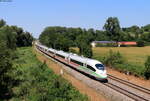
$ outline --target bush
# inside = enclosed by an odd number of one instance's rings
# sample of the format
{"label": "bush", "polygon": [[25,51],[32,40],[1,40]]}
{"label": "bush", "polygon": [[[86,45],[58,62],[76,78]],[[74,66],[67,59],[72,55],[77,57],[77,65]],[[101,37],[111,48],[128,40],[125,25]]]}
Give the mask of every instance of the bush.
{"label": "bush", "polygon": [[144,41],[140,40],[138,41],[137,42],[137,46],[140,47],[144,47],[145,45]]}
{"label": "bush", "polygon": [[150,42],[145,42],[145,46],[150,46]]}
{"label": "bush", "polygon": [[83,51],[82,55],[86,57],[91,58],[93,56],[92,47],[89,45],[85,45],[84,47],[83,45],[83,49],[82,53]]}
{"label": "bush", "polygon": [[70,53],[79,54],[75,49],[70,48],[69,51]]}
{"label": "bush", "polygon": [[105,59],[105,64],[109,66],[114,66],[116,64],[123,64],[124,63],[124,59],[122,55],[118,52],[114,52],[111,50],[110,49],[109,54]]}
{"label": "bush", "polygon": [[144,73],[145,78],[148,79],[150,78],[150,56],[148,56],[146,62],[145,63],[145,67],[146,69]]}
{"label": "bush", "polygon": [[122,63],[124,64],[116,64],[115,67],[116,69],[125,73],[129,73],[136,76],[145,76],[143,75],[144,71],[144,67],[139,66],[139,65],[127,63]]}
{"label": "bush", "polygon": [[12,57],[13,50],[7,48],[4,44],[0,43],[0,99],[6,99],[10,97],[11,97],[12,93],[12,89],[11,91],[12,86],[12,82],[11,82],[13,79],[14,78],[9,75],[10,74],[12,73],[13,66],[12,68],[12,59],[13,55]]}

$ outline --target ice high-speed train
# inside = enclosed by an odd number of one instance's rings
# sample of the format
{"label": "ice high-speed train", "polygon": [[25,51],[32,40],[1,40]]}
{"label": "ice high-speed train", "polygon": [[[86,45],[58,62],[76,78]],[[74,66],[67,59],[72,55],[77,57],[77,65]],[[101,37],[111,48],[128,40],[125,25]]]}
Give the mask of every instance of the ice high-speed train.
{"label": "ice high-speed train", "polygon": [[51,57],[56,59],[74,68],[91,76],[94,77],[99,80],[107,80],[106,68],[105,67],[102,63],[96,60],[87,58],[80,56],[76,55],[78,54],[69,53],[61,51],[56,50],[51,48],[49,48],[36,42],[35,44],[36,48],[45,54],[50,56]]}

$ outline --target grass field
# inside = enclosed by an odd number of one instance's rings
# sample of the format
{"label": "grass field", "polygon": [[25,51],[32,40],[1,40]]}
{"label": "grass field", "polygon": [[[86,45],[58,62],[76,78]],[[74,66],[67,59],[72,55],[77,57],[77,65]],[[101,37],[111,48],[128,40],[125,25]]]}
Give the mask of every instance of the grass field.
{"label": "grass field", "polygon": [[[150,55],[150,46],[146,46],[148,47],[96,47],[92,49],[93,51],[93,58],[104,57],[108,55],[110,50],[113,50],[111,51],[115,52],[119,51],[128,62],[132,64],[137,64],[143,66],[148,55],[149,57]],[[71,48],[74,49],[78,52],[79,51],[78,48]]]}
{"label": "grass field", "polygon": [[115,52],[119,51],[125,58],[129,63],[133,64],[137,64],[143,66],[146,59],[149,54],[150,56],[150,46],[146,46],[148,47],[99,47],[93,48],[94,57],[99,57],[108,55],[109,51],[111,50]]}

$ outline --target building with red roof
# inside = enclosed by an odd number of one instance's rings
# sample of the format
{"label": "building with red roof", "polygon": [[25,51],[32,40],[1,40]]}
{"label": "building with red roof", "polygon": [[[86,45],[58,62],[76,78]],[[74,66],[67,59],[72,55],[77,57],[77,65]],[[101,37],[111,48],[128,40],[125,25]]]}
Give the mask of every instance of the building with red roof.
{"label": "building with red roof", "polygon": [[126,46],[130,45],[131,46],[136,46],[137,44],[137,42],[132,42],[134,41],[130,42],[122,41],[123,42],[118,42],[118,46],[125,45]]}

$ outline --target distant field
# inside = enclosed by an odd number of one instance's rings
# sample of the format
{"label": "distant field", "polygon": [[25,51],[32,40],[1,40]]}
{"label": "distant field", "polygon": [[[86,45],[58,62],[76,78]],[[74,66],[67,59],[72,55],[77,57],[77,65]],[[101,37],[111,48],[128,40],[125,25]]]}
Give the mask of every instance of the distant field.
{"label": "distant field", "polygon": [[[139,65],[144,66],[144,63],[148,55],[150,55],[150,46],[146,46],[148,47],[99,47],[93,48],[93,55],[94,53],[93,57],[95,58],[96,57],[103,57],[108,55],[110,50],[113,50],[111,51],[115,52],[119,51],[128,62],[132,64],[136,64]],[[72,48],[74,49],[78,52],[79,51],[78,48]]]}
{"label": "distant field", "polygon": [[110,49],[111,50],[115,52],[119,51],[126,59],[127,61],[133,64],[144,65],[144,63],[148,55],[150,55],[150,46],[146,46],[148,47],[99,47],[93,48],[94,57],[104,56],[108,55]]}

